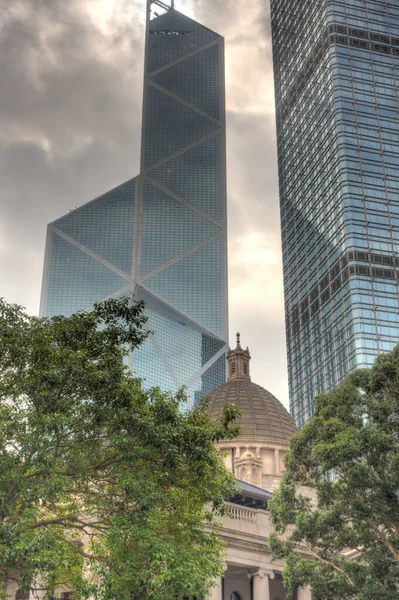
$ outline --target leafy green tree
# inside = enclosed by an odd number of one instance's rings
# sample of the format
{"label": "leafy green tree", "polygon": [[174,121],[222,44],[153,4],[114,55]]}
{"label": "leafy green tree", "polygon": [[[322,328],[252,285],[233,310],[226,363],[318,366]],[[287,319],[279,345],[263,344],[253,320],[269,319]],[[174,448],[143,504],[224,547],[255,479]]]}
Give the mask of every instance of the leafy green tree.
{"label": "leafy green tree", "polygon": [[286,458],[286,469],[281,486],[270,503],[270,516],[277,529],[269,539],[274,554],[287,560],[284,576],[289,586],[310,584],[315,599],[393,600],[399,596],[399,345],[391,352],[378,357],[372,369],[358,370],[333,391],[315,398],[315,415],[292,440],[291,451]]}
{"label": "leafy green tree", "polygon": [[187,411],[180,410],[184,395],[163,394],[157,387],[147,393],[126,367],[128,351],[140,345],[147,337],[142,304],[131,306],[124,300],[112,300],[96,305],[93,311],[48,320],[29,316],[19,307],[0,300],[0,585],[16,579],[21,589],[42,588],[50,598],[62,587],[72,589],[74,598],[123,599],[174,599],[181,594],[202,598],[220,569],[223,546],[214,528],[225,501],[235,490],[234,478],[228,474],[214,445],[215,440],[237,436],[236,409],[228,406],[217,422],[210,422],[203,406]]}

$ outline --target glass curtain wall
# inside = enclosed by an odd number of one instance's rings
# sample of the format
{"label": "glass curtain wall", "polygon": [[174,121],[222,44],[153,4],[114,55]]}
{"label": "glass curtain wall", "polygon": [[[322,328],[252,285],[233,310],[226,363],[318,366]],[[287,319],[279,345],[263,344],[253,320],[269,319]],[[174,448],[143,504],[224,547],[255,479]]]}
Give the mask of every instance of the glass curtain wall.
{"label": "glass curtain wall", "polygon": [[271,0],[276,102],[287,343],[291,412],[300,427],[311,416],[313,396],[332,389],[354,368],[371,366],[377,354],[390,350],[399,340],[398,282],[399,259],[399,5],[394,0]]}
{"label": "glass curtain wall", "polygon": [[147,13],[141,160],[141,171],[138,176],[50,224],[48,228],[41,310],[42,316],[67,315],[78,310],[90,310],[94,303],[109,297],[128,296],[132,301],[145,300],[149,328],[155,334],[129,358],[134,374],[142,378],[146,387],[159,386],[164,390],[174,392],[183,385],[187,387],[191,402],[195,402],[225,381],[225,352],[227,348],[227,275],[224,68],[224,39],[216,33],[161,2],[148,2]]}

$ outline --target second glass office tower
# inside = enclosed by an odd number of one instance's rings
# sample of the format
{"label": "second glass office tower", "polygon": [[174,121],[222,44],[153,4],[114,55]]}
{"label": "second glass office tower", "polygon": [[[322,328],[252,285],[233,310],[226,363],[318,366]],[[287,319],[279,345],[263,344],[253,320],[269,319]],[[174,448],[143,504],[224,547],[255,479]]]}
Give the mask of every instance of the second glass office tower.
{"label": "second glass office tower", "polygon": [[184,384],[193,402],[225,382],[225,353],[227,346],[227,277],[224,58],[224,41],[221,36],[175,10],[159,0],[147,4],[147,15],[141,165],[140,175],[50,224],[48,228],[41,310],[42,316],[67,315],[79,310],[90,310],[93,304],[106,298],[128,295],[133,300],[144,300],[149,318],[148,327],[155,333],[131,358],[133,371],[144,379],[146,387],[159,386],[166,391],[175,391]]}
{"label": "second glass office tower", "polygon": [[287,342],[291,412],[300,427],[312,414],[312,398],[319,393],[330,390],[355,368],[370,366],[378,353],[390,351],[399,339],[399,5],[396,0],[271,0],[276,103]]}

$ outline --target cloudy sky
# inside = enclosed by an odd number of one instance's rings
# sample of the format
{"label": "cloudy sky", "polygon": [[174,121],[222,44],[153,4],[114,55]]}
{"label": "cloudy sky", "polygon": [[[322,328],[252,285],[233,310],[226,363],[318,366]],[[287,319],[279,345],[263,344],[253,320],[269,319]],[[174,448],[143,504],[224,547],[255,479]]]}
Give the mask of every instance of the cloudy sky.
{"label": "cloudy sky", "polygon": [[[23,305],[32,313],[38,314],[46,224],[137,174],[139,165],[145,0],[1,0],[0,7],[0,266],[0,296]],[[288,404],[284,328],[273,87],[268,0],[255,0],[245,3],[240,0],[176,0],[176,8],[226,37],[227,128],[229,233],[230,340],[234,342],[235,331],[240,330],[243,344],[249,346],[252,356],[252,378]]]}

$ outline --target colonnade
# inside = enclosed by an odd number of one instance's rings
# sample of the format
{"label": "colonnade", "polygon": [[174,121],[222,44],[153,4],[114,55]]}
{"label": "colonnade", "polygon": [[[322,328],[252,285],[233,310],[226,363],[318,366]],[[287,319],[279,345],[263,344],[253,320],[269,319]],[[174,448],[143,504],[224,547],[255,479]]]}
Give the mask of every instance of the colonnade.
{"label": "colonnade", "polygon": [[[250,600],[273,600],[270,594],[270,580],[274,579],[275,575],[273,571],[261,569],[248,573],[248,577],[253,579],[253,598]],[[230,600],[230,598],[222,598],[223,590],[223,584],[221,576],[216,582],[209,595],[207,600]],[[309,587],[302,587],[297,589],[297,600],[311,600],[311,593]]]}

